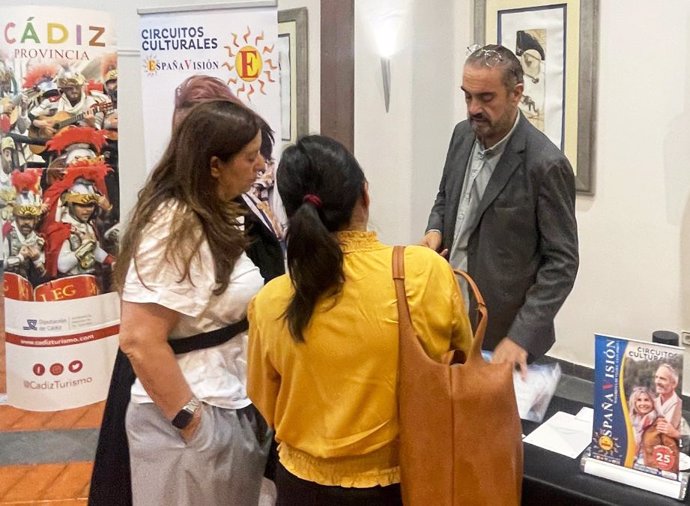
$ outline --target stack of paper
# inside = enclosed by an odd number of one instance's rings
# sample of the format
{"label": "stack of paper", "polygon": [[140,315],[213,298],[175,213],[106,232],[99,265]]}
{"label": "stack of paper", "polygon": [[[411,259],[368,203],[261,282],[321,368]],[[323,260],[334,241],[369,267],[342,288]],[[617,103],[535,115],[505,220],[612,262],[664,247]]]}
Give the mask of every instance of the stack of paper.
{"label": "stack of paper", "polygon": [[593,409],[584,407],[576,416],[563,412],[558,412],[527,436],[522,441],[575,459],[590,443],[592,435]]}

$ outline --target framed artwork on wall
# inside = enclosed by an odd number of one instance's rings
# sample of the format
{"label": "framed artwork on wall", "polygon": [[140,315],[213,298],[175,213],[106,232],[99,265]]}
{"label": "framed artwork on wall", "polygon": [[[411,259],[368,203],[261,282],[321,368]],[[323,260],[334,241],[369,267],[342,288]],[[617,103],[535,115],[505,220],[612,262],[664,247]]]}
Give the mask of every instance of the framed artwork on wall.
{"label": "framed artwork on wall", "polygon": [[278,38],[280,65],[281,92],[282,138],[283,143],[293,143],[301,136],[307,134],[309,130],[308,121],[308,27],[307,7],[278,11]]}
{"label": "framed artwork on wall", "polygon": [[577,192],[591,195],[594,191],[594,116],[597,56],[597,22],[598,0],[474,0],[474,39],[479,44],[498,43],[513,51],[521,62],[524,73],[524,91],[520,109],[530,122],[549,137],[552,142],[561,148],[574,168]]}

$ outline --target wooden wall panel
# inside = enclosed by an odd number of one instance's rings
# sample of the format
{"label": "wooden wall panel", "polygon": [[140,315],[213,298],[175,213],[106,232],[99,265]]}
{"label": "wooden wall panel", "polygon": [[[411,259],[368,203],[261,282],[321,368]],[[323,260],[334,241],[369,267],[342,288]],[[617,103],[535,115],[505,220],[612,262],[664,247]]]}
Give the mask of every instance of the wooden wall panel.
{"label": "wooden wall panel", "polygon": [[321,9],[321,133],[336,139],[354,152],[354,0],[321,0]]}

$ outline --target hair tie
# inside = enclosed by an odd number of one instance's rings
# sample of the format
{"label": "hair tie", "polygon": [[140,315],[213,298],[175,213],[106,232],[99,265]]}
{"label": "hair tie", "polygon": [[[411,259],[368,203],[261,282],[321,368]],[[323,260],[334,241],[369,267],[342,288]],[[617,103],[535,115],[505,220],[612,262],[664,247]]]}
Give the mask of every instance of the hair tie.
{"label": "hair tie", "polygon": [[309,203],[313,205],[316,209],[321,209],[323,205],[321,200],[317,195],[313,194],[309,193],[311,194],[306,194],[303,198],[303,203]]}

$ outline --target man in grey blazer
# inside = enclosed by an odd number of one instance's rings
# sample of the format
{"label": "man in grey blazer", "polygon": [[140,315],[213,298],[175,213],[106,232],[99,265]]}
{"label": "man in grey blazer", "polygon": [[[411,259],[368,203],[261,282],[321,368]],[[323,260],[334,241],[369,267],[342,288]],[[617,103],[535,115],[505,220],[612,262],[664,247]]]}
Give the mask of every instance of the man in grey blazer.
{"label": "man in grey blazer", "polygon": [[[555,342],[554,317],[572,288],[578,268],[578,244],[575,214],[575,188],[572,168],[562,152],[521,114],[518,107],[523,91],[523,72],[520,63],[513,53],[501,46],[489,45],[474,51],[465,62],[462,85],[469,119],[458,124],[453,132],[439,189],[422,243],[448,256],[453,267],[467,270],[477,283],[487,303],[489,322],[484,343],[486,348],[494,350],[493,361],[511,362],[520,368],[524,378],[527,362],[543,355]],[[470,309],[474,309],[475,301],[470,300]]]}

